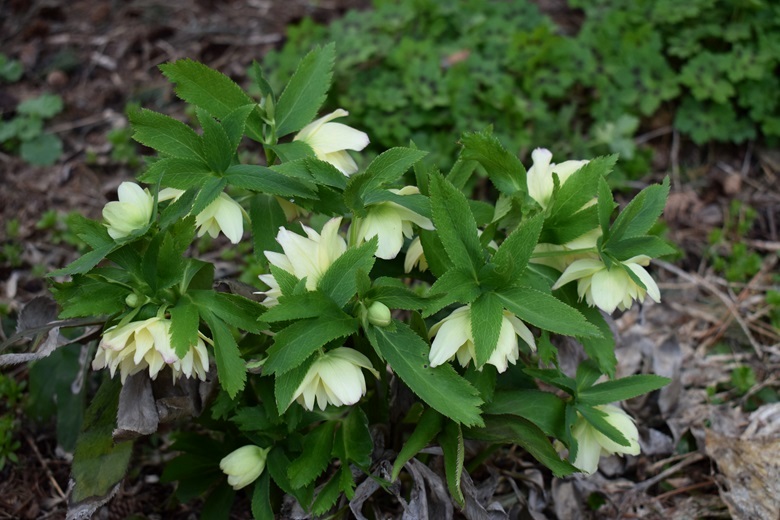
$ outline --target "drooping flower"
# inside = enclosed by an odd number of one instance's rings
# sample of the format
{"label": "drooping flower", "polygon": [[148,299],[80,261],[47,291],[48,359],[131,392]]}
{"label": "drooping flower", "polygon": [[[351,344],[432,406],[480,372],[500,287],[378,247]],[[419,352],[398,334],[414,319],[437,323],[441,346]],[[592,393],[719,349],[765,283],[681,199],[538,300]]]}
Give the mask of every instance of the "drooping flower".
{"label": "drooping flower", "polygon": [[[433,223],[427,218],[394,202],[383,202],[369,206],[365,217],[355,219],[350,230],[350,235],[356,245],[375,236],[379,237],[376,257],[388,260],[395,258],[403,245],[404,237],[411,238],[413,233],[412,224],[416,224],[423,229],[430,230],[434,229]],[[407,186],[399,190],[389,190],[401,196],[419,194],[419,188],[412,186]]]}
{"label": "drooping flower", "polygon": [[[639,255],[622,262],[622,266],[615,265],[608,269],[602,260],[589,258],[577,260],[567,267],[553,287],[553,291],[571,281],[578,280],[577,288],[580,299],[584,297],[589,305],[597,307],[610,314],[616,309],[625,310],[631,306],[634,300],[643,300],[647,293],[655,302],[659,303],[661,298],[659,289],[656,283],[643,267],[649,265],[650,257],[643,255]],[[642,288],[631,277],[625,269],[629,270],[642,281],[646,288]]]}
{"label": "drooping flower", "polygon": [[196,377],[202,380],[206,379],[209,364],[208,353],[200,333],[197,343],[190,348],[183,358],[179,359],[170,342],[170,332],[171,320],[160,317],[155,317],[139,322],[131,322],[125,325],[111,327],[105,331],[92,364],[93,370],[109,367],[112,378],[119,368],[122,384],[127,377],[148,368],[151,379],[155,379],[161,370],[167,365],[171,367],[174,381],[182,375],[188,377]]}
{"label": "drooping flower", "polygon": [[293,395],[293,400],[297,400],[305,409],[314,410],[315,400],[317,405],[322,411],[329,404],[336,406],[356,404],[366,392],[366,381],[361,369],[368,369],[375,377],[379,378],[379,373],[373,367],[369,359],[358,351],[343,346],[329,351],[315,360],[301,383]]}
{"label": "drooping flower", "polygon": [[109,202],[104,206],[102,213],[108,233],[115,240],[129,235],[134,231],[142,228],[148,224],[151,218],[153,209],[153,198],[149,191],[132,182],[122,182],[118,188],[118,201]]}
{"label": "drooping flower", "polygon": [[568,178],[588,162],[584,160],[570,160],[559,164],[551,163],[552,154],[549,150],[542,148],[537,148],[532,153],[533,164],[527,172],[527,186],[529,195],[544,209],[546,209],[551,199],[554,187],[553,173],[557,174],[560,184],[563,185]]}
{"label": "drooping flower", "polygon": [[420,237],[416,236],[411,242],[407,250],[404,263],[404,271],[409,274],[416,265],[420,271],[426,271],[428,267],[427,259],[425,257],[423,248]]}
{"label": "drooping flower", "polygon": [[[202,211],[196,215],[197,236],[200,237],[207,233],[213,238],[217,237],[221,230],[232,243],[236,244],[241,240],[243,233],[243,213],[240,205],[228,195],[223,192]],[[177,200],[185,191],[173,188],[165,188],[159,192],[158,201]]]}
{"label": "drooping flower", "polygon": [[234,490],[238,490],[254,482],[262,473],[265,467],[267,458],[270,448],[261,448],[255,445],[247,445],[235,450],[221,460],[219,466],[222,471],[228,476],[228,483]]}
{"label": "drooping flower", "polygon": [[578,446],[576,457],[572,464],[585,473],[592,474],[597,470],[600,457],[603,455],[620,454],[638,455],[640,451],[638,440],[638,430],[632,418],[621,409],[613,405],[601,405],[594,408],[607,414],[604,418],[609,424],[622,433],[630,445],[624,447],[600,432],[579,414],[572,429],[572,435],[576,439]]}
{"label": "drooping flower", "polygon": [[[309,291],[316,289],[319,280],[333,262],[348,249],[345,241],[338,233],[341,217],[330,219],[324,226],[321,234],[306,226],[302,226],[307,238],[280,227],[276,240],[283,249],[284,253],[265,251],[265,255],[271,264],[292,274],[299,279],[306,278],[306,287]],[[269,290],[262,293],[267,296],[263,302],[267,306],[275,305],[281,293],[278,283],[271,274],[259,275],[260,280],[269,286]]]}
{"label": "drooping flower", "polygon": [[[534,247],[534,254],[553,253],[560,253],[553,256],[538,256],[530,258],[530,262],[550,266],[562,272],[573,262],[579,259],[586,258],[595,257],[595,249],[598,239],[602,234],[601,228],[596,228],[575,239],[563,244],[539,243]],[[566,252],[581,250],[583,249],[593,249],[594,253],[587,253],[583,252],[566,254]]]}
{"label": "drooping flower", "polygon": [[343,124],[330,122],[335,119],[347,116],[348,112],[342,109],[337,110],[318,119],[307,125],[294,137],[294,141],[300,140],[308,144],[313,150],[317,158],[331,164],[348,176],[358,171],[357,165],[346,150],[362,151],[369,143],[368,134]]}
{"label": "drooping flower", "polygon": [[[432,368],[445,363],[456,356],[461,366],[466,367],[472,359],[476,360],[476,351],[472,334],[471,315],[471,308],[467,305],[457,309],[430,329],[429,337],[434,337],[429,354],[429,363]],[[504,310],[497,346],[486,363],[497,367],[498,372],[504,372],[508,367],[508,363],[515,364],[519,356],[518,336],[535,350],[535,341],[533,335],[526,325],[511,312]]]}

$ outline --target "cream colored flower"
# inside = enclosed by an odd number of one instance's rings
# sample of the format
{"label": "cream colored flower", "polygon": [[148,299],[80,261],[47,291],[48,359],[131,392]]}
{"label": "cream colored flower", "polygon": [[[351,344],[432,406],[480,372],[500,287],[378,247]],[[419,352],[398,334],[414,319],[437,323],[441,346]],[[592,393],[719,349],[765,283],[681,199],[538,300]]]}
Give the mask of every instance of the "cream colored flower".
{"label": "cream colored flower", "polygon": [[[232,243],[237,244],[243,236],[243,213],[240,205],[228,195],[223,192],[202,211],[196,215],[197,236],[200,237],[207,233],[213,238],[217,237],[221,230]],[[172,188],[165,188],[159,192],[158,201],[177,200],[185,191]]]}
{"label": "cream colored flower", "polygon": [[329,403],[335,406],[350,405],[357,403],[366,392],[366,383],[361,368],[368,369],[375,377],[379,378],[379,373],[373,368],[369,359],[354,349],[339,347],[326,353],[315,360],[293,396],[305,409],[314,410],[315,399],[318,407],[323,411]]}
{"label": "cream colored flower", "polygon": [[656,283],[643,267],[649,264],[650,258],[644,255],[639,255],[621,263],[642,281],[646,289],[638,285],[621,266],[614,265],[610,270],[600,259],[592,259],[588,258],[577,260],[567,267],[553,287],[554,290],[574,280],[578,280],[578,293],[581,300],[584,296],[589,305],[597,307],[610,314],[616,309],[625,310],[631,307],[633,300],[643,300],[647,293],[656,303],[660,302],[660,292]]}
{"label": "cream colored flower", "polygon": [[[423,229],[430,230],[435,229],[431,220],[394,202],[383,202],[367,207],[367,215],[363,218],[355,219],[350,228],[350,237],[356,245],[377,235],[378,245],[376,256],[383,259],[392,259],[396,257],[403,245],[404,237],[411,238],[413,233],[412,224],[416,224]],[[412,186],[407,186],[399,190],[389,190],[399,195],[410,195],[419,193],[419,188]]]}
{"label": "cream colored flower", "polygon": [[598,238],[603,234],[601,228],[596,228],[581,236],[564,244],[538,243],[534,249],[534,254],[547,253],[561,253],[560,255],[552,256],[548,256],[532,257],[530,262],[549,266],[562,272],[573,262],[578,259],[595,257],[595,249],[593,253],[581,253],[564,254],[564,252],[595,248],[597,243]]}
{"label": "cream colored flower", "polygon": [[584,160],[570,160],[559,164],[551,163],[552,154],[549,150],[542,148],[537,148],[532,153],[533,166],[527,171],[527,186],[529,195],[544,209],[546,209],[552,196],[554,186],[553,173],[557,174],[560,184],[563,185],[568,178],[588,162]]}
{"label": "cream colored flower", "polygon": [[270,448],[261,448],[255,445],[247,445],[235,450],[221,460],[219,466],[222,471],[228,476],[228,483],[235,491],[245,487],[255,481],[262,473],[265,467],[267,458]]}
{"label": "cream colored flower", "polygon": [[306,126],[294,137],[294,141],[299,140],[308,144],[313,150],[317,158],[331,164],[348,176],[356,172],[358,168],[356,163],[346,150],[362,151],[369,143],[369,139],[366,133],[359,131],[344,124],[330,122],[335,119],[347,116],[348,112],[342,109],[337,110],[314,121]]}
{"label": "cream colored flower", "polygon": [[153,198],[149,191],[132,182],[122,182],[118,188],[118,201],[108,202],[104,207],[102,213],[109,235],[114,239],[124,238],[136,230],[142,228],[148,224],[152,216],[153,206]]}
{"label": "cream colored flower", "polygon": [[607,414],[604,418],[609,424],[622,433],[630,445],[623,446],[615,442],[597,430],[579,414],[577,419],[572,429],[572,436],[576,439],[578,447],[576,457],[572,464],[585,473],[592,474],[597,470],[600,457],[615,454],[624,455],[622,454],[638,455],[640,451],[638,440],[638,430],[632,418],[618,407],[611,405],[602,405],[594,408]]}
{"label": "cream colored flower", "polygon": [[[282,247],[284,254],[265,250],[265,255],[271,264],[292,274],[299,279],[306,278],[306,290],[315,290],[320,279],[334,261],[346,251],[347,247],[345,240],[338,234],[341,218],[330,219],[323,227],[321,234],[306,226],[302,226],[307,236],[306,238],[281,227],[276,239]],[[275,305],[281,293],[278,283],[270,273],[258,276],[270,289],[262,293],[267,296],[263,303],[267,306]]]}
{"label": "cream colored flower", "polygon": [[[472,331],[470,306],[466,305],[457,309],[429,330],[429,337],[434,337],[429,355],[429,362],[431,367],[435,367],[445,363],[456,356],[461,366],[466,367],[472,359],[476,360],[476,354]],[[504,310],[501,325],[497,346],[486,363],[495,366],[500,373],[507,369],[509,363],[515,364],[519,356],[517,335],[531,347],[535,350],[535,341],[533,335],[526,325],[511,312]]]}
{"label": "cream colored flower", "polygon": [[416,236],[411,242],[407,250],[404,263],[404,271],[409,274],[416,265],[420,271],[426,271],[428,268],[428,264],[424,254],[424,252],[420,237]]}
{"label": "cream colored flower", "polygon": [[198,377],[201,381],[206,379],[209,363],[208,354],[203,339],[199,337],[197,343],[193,345],[182,359],[178,358],[170,343],[170,332],[171,320],[159,317],[155,317],[139,322],[131,322],[120,327],[114,326],[104,332],[92,365],[93,369],[97,370],[108,367],[113,378],[119,368],[122,384],[127,377],[148,368],[151,379],[155,379],[161,370],[167,365],[171,367],[174,381],[182,375],[188,377]]}

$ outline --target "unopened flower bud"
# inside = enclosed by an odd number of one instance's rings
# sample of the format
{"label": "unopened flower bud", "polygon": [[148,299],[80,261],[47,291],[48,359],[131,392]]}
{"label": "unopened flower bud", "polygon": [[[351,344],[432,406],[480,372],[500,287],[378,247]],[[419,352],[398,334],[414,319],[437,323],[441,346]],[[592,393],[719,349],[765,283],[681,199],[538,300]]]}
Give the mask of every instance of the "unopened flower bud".
{"label": "unopened flower bud", "polygon": [[390,309],[384,304],[380,302],[373,302],[368,309],[368,321],[373,325],[380,327],[387,327],[392,321]]}
{"label": "unopened flower bud", "polygon": [[125,298],[125,302],[128,306],[132,308],[136,308],[139,304],[139,298],[137,294],[133,293],[131,293]]}
{"label": "unopened flower bud", "polygon": [[234,490],[238,490],[250,484],[256,480],[264,470],[268,453],[270,448],[264,449],[254,445],[246,445],[232,452],[220,461],[220,468],[228,477],[228,484],[232,486]]}

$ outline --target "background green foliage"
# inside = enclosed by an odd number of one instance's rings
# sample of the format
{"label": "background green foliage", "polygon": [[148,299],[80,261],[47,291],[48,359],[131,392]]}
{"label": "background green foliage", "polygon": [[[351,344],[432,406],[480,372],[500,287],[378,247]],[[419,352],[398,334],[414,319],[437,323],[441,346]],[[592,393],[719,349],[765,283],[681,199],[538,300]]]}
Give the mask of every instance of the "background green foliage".
{"label": "background green foliage", "polygon": [[300,56],[314,45],[335,40],[337,53],[329,108],[349,107],[350,124],[368,131],[375,149],[384,149],[412,139],[444,168],[450,164],[459,134],[491,125],[508,149],[530,149],[541,145],[567,156],[591,156],[616,152],[621,154],[620,170],[626,174],[647,172],[649,152],[638,152],[632,138],[639,129],[640,120],[667,109],[674,110],[674,127],[698,144],[711,140],[737,142],[764,137],[775,141],[780,134],[780,104],[777,69],[780,56],[780,5],[760,0],[675,3],[670,1],[570,0],[570,6],[584,11],[584,20],[578,34],[566,35],[530,1],[502,2],[471,0],[454,3],[429,0],[375,1],[374,11],[352,11],[326,28],[308,19],[289,29],[287,44],[264,61],[273,85],[280,85],[290,76]]}

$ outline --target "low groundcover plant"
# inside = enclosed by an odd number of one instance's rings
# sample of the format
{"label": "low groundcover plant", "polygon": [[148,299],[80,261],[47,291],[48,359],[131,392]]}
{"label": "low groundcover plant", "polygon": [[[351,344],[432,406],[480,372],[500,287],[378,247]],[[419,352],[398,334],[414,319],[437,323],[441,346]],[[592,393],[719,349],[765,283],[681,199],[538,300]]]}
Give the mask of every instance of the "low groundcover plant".
{"label": "low groundcover plant", "polygon": [[[618,213],[606,177],[616,160],[614,156],[555,162],[547,149],[535,149],[530,171],[487,130],[461,136],[460,156],[446,176],[428,164],[414,144],[384,151],[362,169],[349,151],[363,150],[371,136],[351,127],[345,109],[317,118],[330,83],[335,48],[330,44],[307,54],[281,94],[272,91],[256,63],[248,71],[263,99],[258,102],[226,76],[199,63],[185,59],[160,66],[181,99],[193,106],[200,131],[168,116],[143,109],[130,114],[135,140],[157,151],[136,183],[122,183],[118,201],[106,204],[103,221],[79,220],[78,233],[92,250],[51,276],[61,319],[102,317],[103,328],[92,366],[103,382],[87,414],[74,457],[71,510],[90,513],[112,495],[129,466],[132,441],[172,418],[166,407],[172,397],[192,402],[193,427],[178,412],[179,433],[172,448],[182,453],[167,466],[162,480],[177,481],[179,499],[206,496],[205,508],[226,518],[236,492],[249,493],[255,518],[271,518],[285,493],[317,516],[347,508],[358,484],[369,476],[388,485],[428,443],[441,445],[448,490],[456,506],[463,507],[464,441],[471,439],[495,445],[518,445],[558,476],[594,471],[604,453],[638,454],[637,429],[629,416],[612,404],[662,387],[667,381],[651,374],[615,379],[614,339],[603,313],[629,307],[646,296],[661,299],[656,284],[644,268],[650,259],[673,252],[670,246],[649,232],[664,208],[669,183],[647,187]],[[231,242],[251,241],[261,272],[255,289],[233,292],[215,278],[215,265],[193,256],[193,242],[204,233]],[[553,336],[570,336],[580,343],[588,357],[574,373],[563,373]],[[464,192],[472,177],[482,175],[493,184],[495,200],[474,200]],[[265,155],[265,165],[243,162],[237,151],[243,141]],[[401,384],[415,397],[404,405],[392,398]],[[373,450],[378,436],[389,429],[402,433],[382,441],[386,449]],[[392,471],[379,471],[383,461],[392,464]]]}

